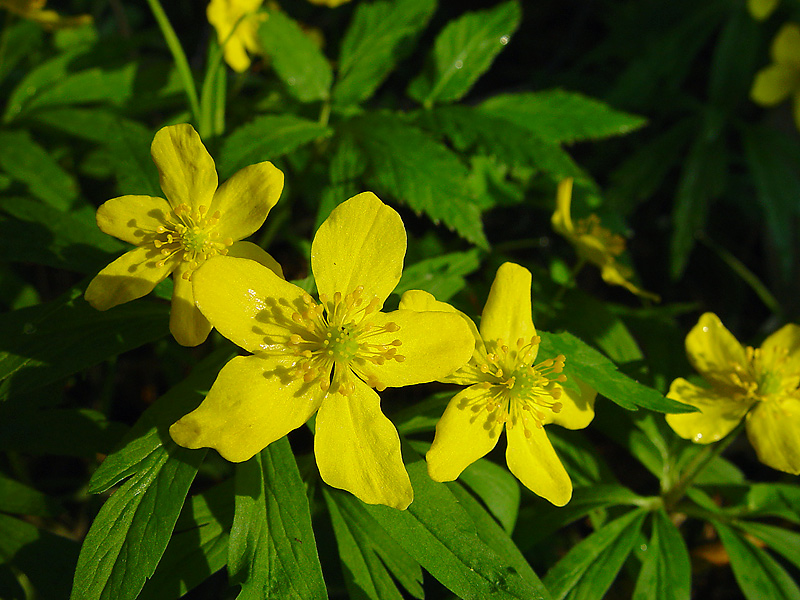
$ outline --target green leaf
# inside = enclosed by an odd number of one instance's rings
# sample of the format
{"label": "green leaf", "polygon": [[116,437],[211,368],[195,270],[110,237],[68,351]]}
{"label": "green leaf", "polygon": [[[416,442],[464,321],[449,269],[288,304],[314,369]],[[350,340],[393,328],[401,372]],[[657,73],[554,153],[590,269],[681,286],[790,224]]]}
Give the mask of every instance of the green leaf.
{"label": "green leaf", "polygon": [[405,268],[400,281],[394,292],[399,295],[410,289],[419,289],[427,291],[435,296],[438,300],[446,302],[466,286],[465,277],[477,270],[480,265],[479,253],[476,249],[466,252],[452,253],[424,260]]}
{"label": "green leaf", "polygon": [[566,556],[557,563],[544,577],[544,583],[552,595],[554,600],[561,600],[566,598],[587,600],[594,599],[602,599],[637,541],[643,521],[647,513],[644,509],[635,509],[602,527],[570,549]]}
{"label": "green leaf", "polygon": [[597,452],[596,446],[586,438],[583,432],[572,431],[559,427],[548,427],[547,434],[561,461],[576,486],[591,485],[602,483],[610,483],[616,481],[614,474]]}
{"label": "green leaf", "polygon": [[409,85],[408,94],[427,108],[436,103],[456,101],[463,97],[477,80],[490,66],[497,54],[504,48],[519,25],[521,14],[520,6],[515,0],[497,5],[492,9],[467,13],[447,25],[438,36],[432,54],[428,56],[424,71]]}
{"label": "green leaf", "polygon": [[772,558],[763,550],[754,545],[731,528],[715,520],[713,524],[729,556],[734,575],[745,597],[749,600],[795,600],[800,599],[800,590],[786,571]]}
{"label": "green leaf", "polygon": [[688,550],[681,534],[663,510],[652,512],[652,532],[650,542],[647,546],[643,563],[633,595],[633,600],[689,600],[691,595],[691,566]]}
{"label": "green leaf", "polygon": [[285,115],[264,115],[237,129],[225,138],[220,154],[219,169],[222,178],[227,179],[238,170],[246,166],[267,160],[272,161],[310,142],[329,136],[332,132],[329,128],[316,122],[287,114]]}
{"label": "green leaf", "polygon": [[259,26],[259,39],[266,54],[270,57],[276,73],[283,81],[292,95],[302,102],[311,102],[329,99],[333,76],[332,71],[327,59],[310,37],[304,33],[297,23],[280,10],[266,11],[268,17]]}
{"label": "green leaf", "polygon": [[517,479],[505,468],[485,459],[481,459],[473,463],[464,470],[459,477],[460,481],[465,484],[478,496],[509,535],[513,532],[519,511],[521,494]]}
{"label": "green leaf", "polygon": [[317,552],[306,491],[287,437],[283,437],[248,461],[237,466],[236,479],[236,509],[229,542],[228,565],[231,582],[241,584],[242,588],[238,600],[259,600],[263,598],[310,599],[328,598]]}
{"label": "green leaf", "polygon": [[665,397],[657,391],[641,384],[618,371],[616,366],[607,358],[568,332],[555,334],[539,331],[542,341],[540,348],[544,356],[553,357],[562,353],[566,358],[565,372],[568,378],[574,376],[596,389],[598,393],[629,410],[637,410],[638,406],[661,412],[694,412],[693,408]]}
{"label": "green leaf", "polygon": [[562,144],[585,140],[594,140],[626,134],[643,126],[646,122],[644,118],[613,109],[606,104],[578,93],[559,90],[496,95],[480,104],[480,111],[505,120],[547,142]]}
{"label": "green leaf", "polygon": [[78,194],[77,184],[71,175],[64,171],[45,149],[32,139],[27,131],[0,131],[0,166],[10,178],[25,185],[30,193],[60,211],[67,211],[76,199]]}
{"label": "green leaf", "polygon": [[746,532],[756,537],[762,541],[773,550],[780,554],[787,560],[798,568],[800,568],[800,553],[797,552],[800,547],[800,533],[772,525],[742,520],[737,522],[737,526]]}
{"label": "green leaf", "polygon": [[158,174],[151,157],[150,148],[154,133],[148,128],[135,121],[121,119],[107,123],[105,152],[117,179],[117,192],[120,196],[130,194],[163,197],[163,193],[160,187]]}
{"label": "green leaf", "polygon": [[748,95],[751,87],[757,63],[762,60],[761,56],[763,51],[761,41],[763,29],[760,25],[746,10],[734,10],[729,13],[728,21],[724,24],[718,37],[709,71],[708,90],[708,97],[711,103],[734,110],[742,101],[749,101]]}
{"label": "green leaf", "polygon": [[756,483],[747,488],[746,495],[744,499],[746,503],[745,508],[746,513],[751,516],[778,516],[800,525],[800,486],[787,484],[771,483]]}
{"label": "green leaf", "polygon": [[52,517],[61,513],[63,509],[55,499],[44,494],[35,489],[8,477],[0,473],[0,512],[11,513],[23,515],[33,515],[47,517]]}
{"label": "green leaf", "polygon": [[467,181],[468,172],[458,156],[420,131],[388,112],[367,115],[350,122],[359,145],[370,163],[365,177],[368,183],[379,195],[385,193],[406,204],[417,212],[424,212],[436,223],[442,222],[461,236],[484,249],[488,244],[483,231],[479,208],[471,197]]}
{"label": "green leaf", "polygon": [[44,125],[47,130],[54,129],[68,134],[79,139],[104,144],[109,141],[109,129],[120,123],[128,124],[130,120],[103,108],[90,108],[66,106],[56,106],[36,111],[30,118],[35,124]]}
{"label": "green leaf", "polygon": [[436,0],[385,0],[376,2],[358,4],[351,22],[343,40],[338,63],[338,79],[334,87],[333,96],[335,102],[343,105],[359,103],[369,98],[396,65],[401,56],[428,22],[436,7]]}
{"label": "green leaf", "polygon": [[3,60],[0,64],[0,81],[6,78],[22,60],[32,55],[41,45],[44,37],[43,28],[31,20],[21,19],[15,22],[9,22],[4,25],[6,39]]}
{"label": "green leaf", "polygon": [[393,576],[415,598],[424,599],[422,584],[423,575],[419,565],[367,512],[365,505],[349,494],[324,487],[323,494],[329,511],[342,565],[345,582],[351,598],[358,600],[364,599],[377,600],[402,600],[403,596],[394,581]]}

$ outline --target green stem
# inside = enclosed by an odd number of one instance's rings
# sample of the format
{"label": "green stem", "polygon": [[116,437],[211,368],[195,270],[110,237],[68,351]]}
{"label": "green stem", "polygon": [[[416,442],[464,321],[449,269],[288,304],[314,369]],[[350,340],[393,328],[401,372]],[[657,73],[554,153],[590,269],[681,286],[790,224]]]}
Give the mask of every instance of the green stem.
{"label": "green stem", "polygon": [[147,1],[160,28],[167,44],[173,56],[187,96],[192,114],[195,121],[199,124],[201,117],[200,105],[195,84],[188,61],[175,32],[170,23],[159,1],[160,0],[147,0]]}
{"label": "green stem", "polygon": [[324,101],[321,107],[320,114],[318,121],[322,126],[327,126],[329,122],[331,111],[331,105],[329,101]]}

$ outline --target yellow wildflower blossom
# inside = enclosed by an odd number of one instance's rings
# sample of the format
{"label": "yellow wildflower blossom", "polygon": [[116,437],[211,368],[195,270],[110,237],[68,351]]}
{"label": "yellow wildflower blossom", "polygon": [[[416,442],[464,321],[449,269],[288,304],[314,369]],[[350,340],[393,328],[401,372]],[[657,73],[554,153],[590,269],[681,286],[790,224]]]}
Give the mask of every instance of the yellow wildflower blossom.
{"label": "yellow wildflower blossom", "polygon": [[108,200],[97,210],[97,224],[104,232],[137,246],[104,268],[90,283],[85,293],[86,300],[98,310],[105,310],[147,294],[160,282],[174,272],[170,327],[173,336],[181,345],[192,346],[203,343],[211,329],[210,322],[196,309],[191,282],[193,272],[207,259],[220,253],[257,260],[280,275],[281,268],[272,257],[253,243],[237,241],[252,234],[263,224],[269,212],[279,199],[283,186],[283,173],[268,161],[243,168],[220,187],[214,162],[191,125],[166,126],[156,133],[151,148],[151,154],[160,175],[160,185],[167,199],[141,195],[129,195]]}
{"label": "yellow wildflower blossom", "polygon": [[743,347],[713,313],[704,313],[686,338],[686,352],[691,363],[711,387],[700,387],[680,378],[672,382],[668,397],[698,408],[701,412],[666,415],[667,422],[679,436],[703,444],[716,442],[730,433],[745,416],[747,435],[761,462],[775,469],[800,475],[800,346],[800,326],[789,324],[767,337],[760,348]]}
{"label": "yellow wildflower blossom", "polygon": [[621,236],[613,233],[601,225],[599,217],[594,214],[573,224],[571,216],[572,179],[568,178],[559,183],[557,195],[557,205],[551,219],[554,230],[566,238],[575,248],[580,258],[595,265],[600,268],[602,278],[607,284],[622,286],[636,295],[658,301],[659,297],[655,294],[640,289],[629,280],[633,274],[631,269],[615,260],[625,251],[625,239]]}
{"label": "yellow wildflower blossom", "polygon": [[434,441],[426,457],[429,475],[436,481],[453,481],[464,469],[494,448],[504,428],[507,435],[506,457],[509,469],[527,488],[556,505],[564,506],[573,494],[571,481],[545,433],[544,425],[555,423],[574,430],[586,427],[594,416],[595,391],[579,382],[580,392],[561,386],[567,377],[562,373],[566,358],[562,355],[534,364],[541,339],[536,333],[531,314],[531,273],[515,263],[504,263],[498,270],[481,317],[480,331],[467,316],[423,291],[413,290],[403,294],[400,309],[440,310],[459,314],[469,325],[476,342],[475,350],[469,363],[440,381],[469,386],[454,396],[437,425]]}
{"label": "yellow wildflower blossom", "polygon": [[211,0],[207,8],[207,17],[209,22],[216,30],[219,43],[222,47],[225,60],[232,69],[238,72],[244,72],[250,67],[251,61],[249,54],[264,54],[258,36],[258,29],[261,22],[266,16],[257,12],[264,0]]}
{"label": "yellow wildflower blossom", "polygon": [[778,6],[778,0],[747,0],[747,7],[752,17],[757,20],[763,20],[770,16]]}
{"label": "yellow wildflower blossom", "polygon": [[56,11],[45,9],[46,0],[0,0],[0,8],[3,8],[14,14],[27,19],[33,20],[46,29],[52,29],[78,27],[92,22],[92,17],[88,15],[68,16],[67,17],[59,15]]}
{"label": "yellow wildflower blossom", "polygon": [[234,358],[222,370],[202,404],[170,427],[171,436],[179,445],[190,448],[212,447],[231,462],[245,461],[316,414],[314,450],[321,478],[329,485],[349,491],[365,502],[405,509],[413,499],[413,491],[402,460],[399,435],[391,422],[383,415],[377,390],[433,381],[448,375],[468,360],[475,346],[467,324],[457,315],[406,310],[380,312],[385,301],[400,280],[407,238],[400,216],[368,191],[339,205],[318,230],[312,244],[311,265],[320,294],[318,303],[306,292],[254,262],[216,256],[198,271],[193,281],[198,307],[220,333],[253,355]]}
{"label": "yellow wildflower blossom", "polygon": [[759,71],[756,75],[750,94],[752,100],[757,104],[768,107],[774,106],[784,101],[787,97],[791,96],[793,101],[793,111],[796,127],[800,128],[800,25],[793,23],[785,23],[776,35],[771,46],[772,63]]}

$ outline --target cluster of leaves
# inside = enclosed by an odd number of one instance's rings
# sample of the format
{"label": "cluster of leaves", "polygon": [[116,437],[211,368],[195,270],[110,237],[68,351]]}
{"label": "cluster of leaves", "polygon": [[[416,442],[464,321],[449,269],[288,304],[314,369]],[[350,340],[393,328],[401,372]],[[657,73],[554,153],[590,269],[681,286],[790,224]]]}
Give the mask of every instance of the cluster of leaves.
{"label": "cluster of leaves", "polygon": [[[0,46],[3,117],[0,136],[0,302],[7,311],[0,319],[0,596],[6,598],[124,599],[193,597],[360,598],[602,598],[612,586],[633,597],[689,599],[692,587],[689,547],[699,558],[720,548],[746,598],[799,598],[800,486],[767,482],[744,450],[738,467],[720,455],[723,446],[697,447],[675,437],[659,413],[686,410],[662,395],[673,377],[688,374],[678,318],[700,307],[734,311],[717,296],[766,300],[769,315],[782,320],[797,310],[788,299],[796,273],[794,232],[800,187],[796,136],[756,119],[744,100],[769,36],[740,6],[725,0],[598,4],[597,12],[549,31],[546,20],[564,7],[557,2],[536,10],[515,0],[484,4],[473,10],[433,0],[364,0],[332,10],[297,2],[270,9],[258,32],[266,56],[249,73],[232,76],[201,10],[148,4],[108,2],[89,27],[46,34],[32,21],[7,19]],[[406,512],[364,503],[322,483],[314,469],[307,432],[298,431],[235,468],[211,452],[178,448],[166,433],[169,425],[198,404],[235,348],[217,335],[197,350],[180,349],[168,335],[169,280],[148,297],[99,314],[80,297],[90,277],[125,249],[123,244],[98,232],[93,212],[105,199],[124,194],[162,195],[148,149],[154,132],[163,124],[192,121],[211,150],[222,180],[251,163],[270,159],[287,174],[283,196],[255,241],[277,256],[292,280],[306,277],[310,235],[338,203],[368,188],[401,212],[410,233],[407,267],[396,293],[421,288],[473,315],[479,311],[497,265],[511,259],[533,271],[536,325],[562,333],[542,333],[542,356],[568,355],[567,372],[599,390],[597,417],[587,434],[559,431],[549,434],[577,487],[569,505],[557,509],[526,492],[493,455],[474,464],[453,484],[431,482],[422,457],[450,394],[431,387],[386,393],[383,407],[400,431],[416,499]],[[590,271],[574,282],[568,273],[575,254],[548,229],[556,183],[567,176],[576,179],[577,212],[597,211],[612,228],[623,233],[628,216],[653,237],[650,246],[633,245],[648,268],[643,282],[667,299],[698,302],[633,308],[627,292],[606,289]],[[764,226],[739,244],[744,229],[713,218],[712,202],[725,202],[753,222],[763,213]],[[692,260],[698,230],[707,246],[734,268],[723,285],[703,273],[713,255]],[[557,62],[516,64],[539,48],[537,38],[550,41]],[[579,34],[571,57],[564,41],[592,26],[609,32],[602,46]],[[697,568],[694,588],[732,585]],[[757,245],[775,266],[763,270],[754,255],[734,256]],[[300,22],[322,27],[324,50],[301,27]],[[743,263],[770,275],[765,287]],[[758,329],[739,312],[732,323]],[[671,216],[671,232],[657,226]]]}

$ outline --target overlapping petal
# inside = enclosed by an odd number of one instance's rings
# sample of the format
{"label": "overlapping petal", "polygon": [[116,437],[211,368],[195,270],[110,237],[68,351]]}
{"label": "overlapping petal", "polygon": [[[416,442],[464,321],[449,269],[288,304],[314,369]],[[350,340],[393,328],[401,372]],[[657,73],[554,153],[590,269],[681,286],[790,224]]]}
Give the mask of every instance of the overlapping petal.
{"label": "overlapping petal", "polygon": [[773,41],[771,48],[771,56],[775,62],[793,65],[797,68],[800,68],[800,25],[793,23],[785,23],[778,32]]}
{"label": "overlapping petal", "polygon": [[671,428],[682,438],[705,444],[716,442],[730,433],[738,424],[753,404],[754,400],[736,399],[730,395],[712,389],[702,388],[682,378],[672,381],[667,397],[698,408],[700,412],[675,414],[667,414],[666,419]]}
{"label": "overlapping petal", "polygon": [[251,61],[247,51],[254,53],[260,52],[260,45],[257,38],[258,19],[254,14],[262,4],[263,0],[212,0],[207,7],[207,16],[209,23],[216,29],[219,42],[223,46],[224,58],[231,68],[238,72],[244,72],[249,68]]}
{"label": "overlapping petal", "polygon": [[384,204],[371,192],[364,192],[348,200],[337,207],[320,227],[312,243],[311,264],[320,295],[332,297],[335,292],[346,294],[360,286],[364,286],[364,297],[377,296],[382,304],[395,288],[401,276],[407,240],[404,226],[397,212]]}
{"label": "overlapping petal", "polygon": [[735,390],[739,385],[730,377],[738,367],[743,371],[748,363],[744,348],[723,324],[714,313],[704,313],[685,339],[687,355],[694,368],[705,378],[717,387]]}
{"label": "overlapping petal", "polygon": [[[532,320],[531,305],[531,275],[528,270],[514,263],[505,263],[499,267],[491,288],[481,317],[480,332],[484,340],[502,340],[511,345],[521,338],[527,343],[537,334]],[[536,356],[534,351],[532,359]]]}
{"label": "overlapping petal", "polygon": [[270,444],[305,423],[319,407],[324,394],[319,386],[289,375],[293,362],[280,357],[247,356],[234,358],[223,367],[208,394],[199,407],[170,426],[170,435],[177,444],[189,448],[211,447],[215,449],[226,459],[235,462],[245,461]]}
{"label": "overlapping petal", "polygon": [[562,392],[559,402],[563,405],[558,413],[551,411],[545,411],[545,424],[553,423],[572,430],[581,429],[587,427],[594,417],[594,405],[597,394],[595,389],[579,379],[572,377],[572,382],[577,383],[579,390],[575,390],[564,386],[559,386]]}
{"label": "overlapping petal", "polygon": [[746,425],[748,437],[761,462],[775,469],[797,475],[800,475],[800,401],[797,397],[791,396],[778,400],[774,400],[760,403],[748,414]]}
{"label": "overlapping petal", "polygon": [[159,173],[161,187],[173,208],[184,203],[194,210],[201,206],[210,207],[218,184],[218,178],[214,162],[194,128],[189,123],[163,127],[156,133],[151,146],[151,154]]}
{"label": "overlapping petal", "polygon": [[270,162],[262,162],[241,169],[219,187],[213,197],[209,211],[210,215],[219,210],[221,214],[219,224],[217,229],[221,238],[242,239],[254,233],[264,222],[271,209],[279,200],[284,184],[284,174]]}
{"label": "overlapping petal", "polygon": [[413,490],[402,460],[399,435],[393,424],[381,413],[379,396],[363,382],[354,378],[354,392],[348,396],[337,393],[328,394],[317,415],[314,450],[321,477],[328,485],[349,491],[367,504],[382,504],[404,510],[413,500]]}
{"label": "overlapping petal", "polygon": [[197,346],[205,341],[212,328],[211,324],[203,315],[195,305],[192,283],[184,275],[189,269],[182,263],[175,271],[173,277],[174,285],[171,303],[170,320],[170,331],[177,342],[184,346]]}
{"label": "overlapping petal", "polygon": [[572,493],[571,481],[547,436],[544,428],[533,427],[529,429],[530,436],[526,436],[526,430],[519,424],[506,428],[508,443],[506,454],[509,470],[530,490],[557,506],[564,506],[570,500]]}
{"label": "overlapping petal", "polygon": [[773,63],[760,70],[756,75],[750,94],[752,101],[763,106],[774,106],[784,101],[800,83],[800,70],[789,65]]}
{"label": "overlapping petal", "polygon": [[232,244],[228,249],[226,256],[253,260],[268,268],[281,278],[284,278],[282,267],[273,257],[259,246],[251,242],[239,241]]}
{"label": "overlapping petal", "polygon": [[99,227],[103,232],[135,245],[141,245],[146,236],[153,234],[159,226],[163,225],[171,209],[169,203],[163,198],[142,195],[129,195],[111,199],[102,204],[98,209],[96,215],[96,220]]}

